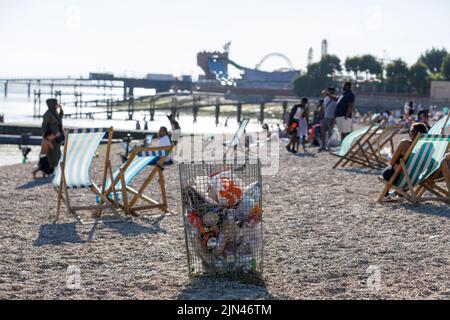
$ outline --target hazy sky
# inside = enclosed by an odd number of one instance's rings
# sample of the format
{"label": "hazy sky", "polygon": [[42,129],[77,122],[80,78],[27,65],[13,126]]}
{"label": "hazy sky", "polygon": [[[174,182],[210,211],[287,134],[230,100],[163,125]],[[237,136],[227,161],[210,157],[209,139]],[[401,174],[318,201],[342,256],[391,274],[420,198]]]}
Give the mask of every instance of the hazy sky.
{"label": "hazy sky", "polygon": [[[309,47],[314,47],[316,61],[319,57],[322,38],[328,39],[330,53],[336,54],[342,59],[349,55],[371,53],[379,57],[402,58],[412,64],[424,50],[433,46],[450,48],[450,0],[411,1],[389,0],[358,1],[296,0],[128,0],[124,1],[112,0],[0,0],[0,76],[27,76],[86,75],[90,71],[125,73],[139,75],[150,73],[197,74],[201,72],[196,65],[196,53],[203,50],[220,50],[225,42],[232,41],[230,57],[239,64],[253,68],[265,54],[277,51],[288,56],[296,68],[305,68]],[[274,58],[264,67],[268,69],[285,66],[283,62]]]}

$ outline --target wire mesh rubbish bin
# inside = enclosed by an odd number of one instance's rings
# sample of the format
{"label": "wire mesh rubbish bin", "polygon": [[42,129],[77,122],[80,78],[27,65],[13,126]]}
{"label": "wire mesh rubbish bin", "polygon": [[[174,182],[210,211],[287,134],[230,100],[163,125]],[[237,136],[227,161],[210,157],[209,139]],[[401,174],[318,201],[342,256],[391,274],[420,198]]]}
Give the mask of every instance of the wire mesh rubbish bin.
{"label": "wire mesh rubbish bin", "polygon": [[225,274],[244,275],[249,274],[262,275],[263,259],[262,194],[261,167],[259,159],[258,160],[253,163],[239,164],[230,164],[213,162],[191,163],[181,163],[179,169],[184,223],[189,272],[190,276]]}

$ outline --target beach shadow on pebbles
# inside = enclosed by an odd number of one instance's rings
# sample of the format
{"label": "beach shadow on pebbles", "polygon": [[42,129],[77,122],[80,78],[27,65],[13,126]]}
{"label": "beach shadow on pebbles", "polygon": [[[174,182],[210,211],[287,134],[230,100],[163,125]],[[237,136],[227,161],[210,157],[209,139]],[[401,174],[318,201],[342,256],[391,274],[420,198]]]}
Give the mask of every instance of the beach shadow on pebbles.
{"label": "beach shadow on pebbles", "polygon": [[394,206],[395,208],[393,209],[397,209],[402,207],[410,211],[412,211],[418,214],[428,215],[432,215],[450,219],[450,210],[448,204],[443,203],[441,204],[437,204],[425,203],[420,205],[416,205],[408,203],[399,203]]}
{"label": "beach shadow on pebbles", "polygon": [[300,153],[294,154],[294,156],[302,158],[315,158],[317,157],[315,153],[307,152],[305,153]]}
{"label": "beach shadow on pebbles", "polygon": [[160,224],[162,220],[166,217],[162,215],[158,217],[152,218],[148,217],[140,218],[141,222],[145,222],[150,225],[143,225],[135,222],[131,220],[117,223],[118,222],[108,222],[104,221],[105,227],[112,229],[124,236],[138,236],[144,234],[152,234],[161,233],[166,234],[167,232],[165,229],[161,228]]}
{"label": "beach shadow on pebbles", "polygon": [[177,300],[247,300],[266,299],[271,300],[275,298],[268,292],[265,282],[262,280],[256,282],[252,281],[236,280],[224,277],[212,277],[192,277],[190,283],[177,295]]}
{"label": "beach shadow on pebbles", "polygon": [[[95,223],[90,231],[88,240],[83,240],[79,235],[76,227],[79,222],[69,223],[59,224],[55,223],[42,225],[40,228],[38,238],[33,243],[34,246],[54,245],[77,244],[83,244],[92,241],[94,232],[97,228],[99,222]],[[154,219],[146,218],[141,221],[151,225],[142,225],[132,221],[114,222],[102,221],[102,223],[105,227],[113,230],[124,236],[138,236],[144,234],[168,233],[165,229],[161,228],[159,224],[165,216],[161,216]]]}
{"label": "beach shadow on pebbles", "polygon": [[337,170],[349,173],[358,174],[369,175],[376,176],[380,176],[381,174],[381,170],[372,169],[366,168],[339,168]]}
{"label": "beach shadow on pebbles", "polygon": [[53,178],[54,177],[48,177],[44,178],[40,178],[32,180],[20,186],[16,187],[16,190],[23,190],[30,189],[48,184],[52,182]]}
{"label": "beach shadow on pebbles", "polygon": [[87,242],[85,240],[81,239],[77,232],[76,227],[76,223],[55,224],[45,224],[40,227],[38,238],[33,242],[33,246],[55,245],[64,245],[69,243],[74,244],[78,244]]}

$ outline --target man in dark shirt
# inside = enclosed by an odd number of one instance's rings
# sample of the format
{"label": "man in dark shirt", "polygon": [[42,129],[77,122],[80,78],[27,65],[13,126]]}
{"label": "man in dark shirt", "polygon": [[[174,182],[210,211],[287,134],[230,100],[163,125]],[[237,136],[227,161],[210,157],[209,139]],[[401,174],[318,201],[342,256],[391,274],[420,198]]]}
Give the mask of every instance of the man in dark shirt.
{"label": "man in dark shirt", "polygon": [[335,113],[336,123],[341,134],[342,141],[352,130],[352,115],[354,107],[355,97],[351,89],[351,82],[346,82],[343,87],[343,91],[341,95],[337,97],[331,94],[327,94],[332,98],[337,99],[336,109]]}

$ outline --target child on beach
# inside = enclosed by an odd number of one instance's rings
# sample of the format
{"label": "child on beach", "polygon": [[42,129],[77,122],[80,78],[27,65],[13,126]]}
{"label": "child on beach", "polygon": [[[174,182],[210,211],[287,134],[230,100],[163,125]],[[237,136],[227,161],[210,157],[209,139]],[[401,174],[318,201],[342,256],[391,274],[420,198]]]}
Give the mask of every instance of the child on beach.
{"label": "child on beach", "polygon": [[[304,133],[305,129],[305,120],[306,122],[306,136],[307,134],[307,121],[308,109],[307,107],[308,101],[307,97],[301,99],[301,104],[294,105],[289,115],[289,119],[287,123],[288,129],[291,135],[290,141],[286,148],[288,152],[297,153],[298,149],[299,141],[299,135]],[[303,122],[303,126],[299,132],[300,122]]]}
{"label": "child on beach", "polygon": [[298,151],[300,142],[301,141],[303,149],[303,152],[306,153],[306,145],[308,138],[308,123],[307,121],[308,111],[306,106],[303,106],[299,109],[301,109],[301,115],[297,129],[297,137],[298,139],[296,144],[297,146],[296,150]]}
{"label": "child on beach", "polygon": [[49,129],[45,133],[41,145],[41,149],[39,159],[38,166],[32,173],[34,179],[36,179],[36,175],[38,171],[42,171],[44,179],[47,175],[51,175],[55,169],[50,167],[48,156],[49,151],[53,149],[53,142],[59,135],[59,133]]}

